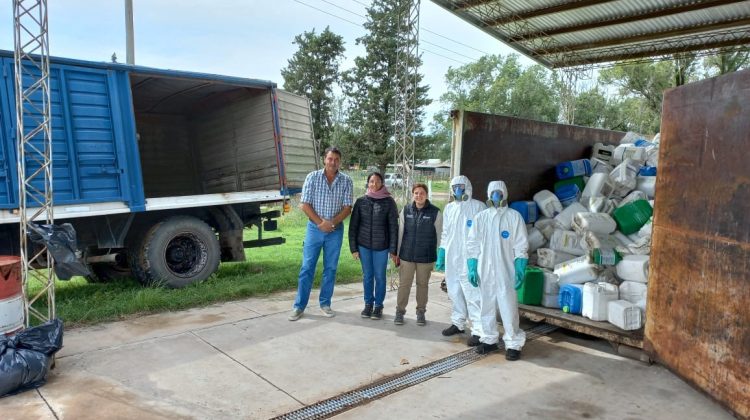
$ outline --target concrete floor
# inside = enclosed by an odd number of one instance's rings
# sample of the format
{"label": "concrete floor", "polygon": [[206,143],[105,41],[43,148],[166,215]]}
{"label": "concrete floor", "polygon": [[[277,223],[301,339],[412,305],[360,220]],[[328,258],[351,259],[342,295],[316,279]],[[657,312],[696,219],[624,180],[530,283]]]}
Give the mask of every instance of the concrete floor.
{"label": "concrete floor", "polygon": [[[405,326],[392,324],[396,292],[388,292],[384,321],[361,320],[362,293],[358,284],[337,286],[334,299],[335,318],[325,318],[317,308],[317,290],[311,298],[311,306],[299,322],[286,321],[295,294],[288,292],[180,312],[166,313],[67,331],[57,365],[42,388],[0,399],[0,419],[49,419],[270,418],[467,349],[463,337],[444,338],[439,331],[448,326],[450,304],[436,276],[431,284],[426,327],[414,325],[414,290]],[[493,354],[475,363],[339,415],[340,418],[380,418],[396,413],[402,418],[544,418],[658,419],[663,418],[732,419],[728,412],[660,366],[651,366],[615,355],[607,343],[557,332],[526,344],[521,362],[508,363],[501,354]]]}

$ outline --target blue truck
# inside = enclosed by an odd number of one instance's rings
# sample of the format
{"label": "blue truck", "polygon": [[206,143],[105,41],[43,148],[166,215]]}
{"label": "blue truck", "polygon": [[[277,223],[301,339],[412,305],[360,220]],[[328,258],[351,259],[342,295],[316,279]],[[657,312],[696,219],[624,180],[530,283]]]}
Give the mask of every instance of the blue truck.
{"label": "blue truck", "polygon": [[[308,100],[281,90],[268,81],[118,64],[55,58],[50,59],[53,200],[55,223],[71,223],[77,232],[78,258],[90,268],[90,281],[104,281],[131,275],[143,283],[182,287],[209,277],[222,261],[245,261],[245,248],[279,244],[284,238],[262,238],[263,230],[274,230],[280,211],[269,209],[300,189],[307,173],[318,166],[313,140]],[[13,52],[0,50],[0,255],[19,255],[19,221]],[[257,240],[243,240],[244,231],[257,228]],[[27,160],[27,170],[33,170],[35,163]]]}

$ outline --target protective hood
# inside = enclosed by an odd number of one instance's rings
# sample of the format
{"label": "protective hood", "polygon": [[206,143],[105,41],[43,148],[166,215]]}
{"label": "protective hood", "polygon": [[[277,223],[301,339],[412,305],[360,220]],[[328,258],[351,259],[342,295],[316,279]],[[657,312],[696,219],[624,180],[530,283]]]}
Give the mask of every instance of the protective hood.
{"label": "protective hood", "polygon": [[[509,202],[508,192],[505,182],[500,180],[492,181],[488,184],[487,192],[488,204],[490,201],[490,196],[493,191],[500,190],[502,193],[505,204],[503,207],[506,207]],[[491,204],[488,205],[492,206]]]}
{"label": "protective hood", "polygon": [[465,189],[464,194],[466,195],[468,200],[472,198],[472,184],[466,176],[460,175],[451,179],[450,188],[449,192],[452,196],[453,187],[456,185],[465,184]]}

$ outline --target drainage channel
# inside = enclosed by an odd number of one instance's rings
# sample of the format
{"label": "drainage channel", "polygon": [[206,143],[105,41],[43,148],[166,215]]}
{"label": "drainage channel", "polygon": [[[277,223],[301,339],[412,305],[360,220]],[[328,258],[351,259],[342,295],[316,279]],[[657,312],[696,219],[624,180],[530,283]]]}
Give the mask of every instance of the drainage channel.
{"label": "drainage channel", "polygon": [[[409,387],[413,386],[467,365],[481,359],[486,356],[477,354],[472,348],[464,351],[382,380],[299,409],[274,418],[274,420],[301,420],[326,418]],[[548,334],[559,327],[547,324],[541,324],[526,330],[527,342]],[[502,340],[498,344],[501,350],[505,350]]]}

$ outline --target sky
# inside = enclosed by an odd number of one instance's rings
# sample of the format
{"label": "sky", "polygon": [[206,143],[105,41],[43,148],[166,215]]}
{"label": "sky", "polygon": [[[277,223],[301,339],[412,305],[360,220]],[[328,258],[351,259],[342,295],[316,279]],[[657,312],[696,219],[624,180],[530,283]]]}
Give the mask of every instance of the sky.
{"label": "sky", "polygon": [[[329,26],[332,31],[343,36],[347,50],[340,69],[352,68],[355,57],[364,53],[363,49],[355,44],[356,39],[366,34],[361,25],[365,21],[367,0],[133,0],[135,37],[135,64],[146,66],[270,80],[282,86],[281,70],[297,49],[293,42],[295,35],[314,29],[319,32]],[[120,62],[126,62],[124,0],[49,0],[48,8],[50,55],[94,61],[109,61],[114,52]],[[422,0],[420,15],[420,50],[422,54],[424,82],[430,86],[429,96],[434,100],[427,110],[428,117],[443,108],[437,100],[445,90],[444,75],[449,68],[466,64],[486,54],[510,54],[513,50],[428,0]],[[0,49],[13,50],[12,5],[11,0],[0,0]],[[521,57],[524,65],[534,64],[529,58]]]}

